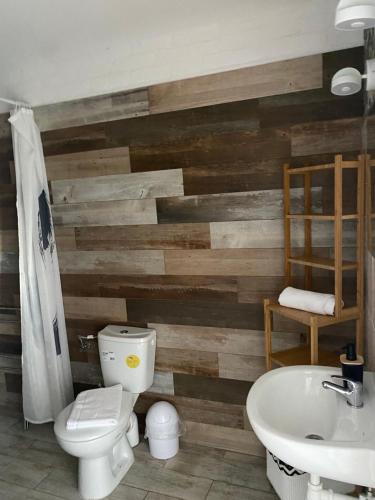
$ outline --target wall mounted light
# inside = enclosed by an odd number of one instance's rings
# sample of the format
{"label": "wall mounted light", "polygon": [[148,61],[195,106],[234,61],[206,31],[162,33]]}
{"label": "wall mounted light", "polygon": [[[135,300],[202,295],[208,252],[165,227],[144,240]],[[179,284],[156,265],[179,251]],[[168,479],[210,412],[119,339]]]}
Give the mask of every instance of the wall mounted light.
{"label": "wall mounted light", "polygon": [[336,10],[335,27],[339,30],[352,30],[365,29],[375,27],[375,0],[340,0]]}
{"label": "wall mounted light", "polygon": [[366,74],[362,75],[357,69],[350,67],[344,68],[336,72],[331,81],[331,92],[336,95],[341,96],[345,96],[354,94],[360,91],[362,86],[362,79],[366,80],[366,91],[375,91],[375,59],[370,59],[366,61]]}

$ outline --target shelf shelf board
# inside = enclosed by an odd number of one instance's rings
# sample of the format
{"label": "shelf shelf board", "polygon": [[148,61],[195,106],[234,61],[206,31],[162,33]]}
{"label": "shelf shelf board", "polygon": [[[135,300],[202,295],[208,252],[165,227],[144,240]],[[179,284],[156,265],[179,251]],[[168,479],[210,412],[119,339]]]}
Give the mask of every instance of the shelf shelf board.
{"label": "shelf shelf board", "polygon": [[[288,171],[289,174],[302,174],[319,171],[333,170],[335,167],[335,163],[328,163],[330,164],[325,164],[293,168],[289,168]],[[342,160],[341,165],[342,169],[349,169],[358,168],[359,161],[346,161]]]}
{"label": "shelf shelf board", "polygon": [[340,317],[333,316],[321,315],[283,306],[279,304],[269,304],[268,307],[271,311],[282,316],[299,322],[307,326],[311,326],[312,320],[316,321],[318,327],[322,327],[360,318],[359,317],[359,308],[356,306],[342,309]]}
{"label": "shelf shelf board", "polygon": [[[294,264],[302,265],[310,267],[330,270],[335,271],[335,263],[334,259],[318,257],[308,256],[301,256],[299,257],[291,257],[287,260],[291,263]],[[357,268],[357,262],[347,261],[342,261],[342,270],[349,270]]]}
{"label": "shelf shelf board", "polygon": [[326,164],[309,166],[292,168],[289,168],[288,171],[289,174],[302,174],[317,171],[330,170],[334,169],[334,163],[329,163],[331,164]]}
{"label": "shelf shelf board", "polygon": [[[328,221],[332,221],[336,220],[334,215],[326,214],[288,214],[286,219],[301,220],[307,220]],[[358,215],[356,214],[343,214],[341,218],[343,220],[354,220],[358,219]]]}
{"label": "shelf shelf board", "polygon": [[[307,365],[311,365],[310,356],[310,346],[304,345],[282,351],[275,352],[271,353],[271,360],[276,364],[280,366]],[[339,355],[333,352],[323,350],[319,350],[318,359],[319,365],[330,366],[339,366],[340,362],[339,359]]]}

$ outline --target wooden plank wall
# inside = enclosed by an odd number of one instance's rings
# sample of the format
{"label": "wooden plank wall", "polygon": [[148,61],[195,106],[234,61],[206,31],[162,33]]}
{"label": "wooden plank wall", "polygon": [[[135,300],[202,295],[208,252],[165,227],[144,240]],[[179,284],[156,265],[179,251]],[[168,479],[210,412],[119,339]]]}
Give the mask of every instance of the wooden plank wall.
{"label": "wooden plank wall", "polygon": [[[354,66],[361,70],[362,47],[152,87],[137,92],[60,104],[35,110],[41,129],[50,185],[73,372],[76,382],[95,385],[101,379],[96,348],[80,353],[77,335],[95,333],[109,322],[154,327],[157,331],[156,375],[153,388],[139,399],[136,410],[142,415],[153,402],[163,398],[172,402],[187,422],[188,440],[251,453],[261,452],[244,412],[244,403],[251,384],[264,370],[262,298],[279,293],[283,285],[282,164],[287,161],[297,165],[330,160],[333,154],[344,151],[349,159],[360,153],[361,95],[338,99],[328,91],[332,74],[341,67]],[[0,137],[1,166],[0,171],[0,298],[3,309],[0,325],[0,352],[20,353],[17,313],[18,294],[15,192],[9,135]],[[315,211],[329,211],[332,199],[330,178],[314,178],[313,202]],[[281,348],[298,344],[304,331],[281,319],[276,325],[276,345]],[[321,255],[332,253],[331,223],[319,223],[314,229],[314,243]],[[326,334],[325,343],[335,350],[344,343],[342,336],[352,331],[334,330]],[[355,240],[351,222],[344,229],[346,252],[352,252]],[[329,291],[332,284],[328,275],[321,273],[315,282],[318,290]],[[294,225],[294,246],[298,252],[303,243],[303,226]],[[294,208],[301,208],[303,200],[300,184],[293,187]],[[349,302],[353,293],[353,281],[349,275],[344,285]],[[7,379],[10,391],[17,389],[14,374]]]}

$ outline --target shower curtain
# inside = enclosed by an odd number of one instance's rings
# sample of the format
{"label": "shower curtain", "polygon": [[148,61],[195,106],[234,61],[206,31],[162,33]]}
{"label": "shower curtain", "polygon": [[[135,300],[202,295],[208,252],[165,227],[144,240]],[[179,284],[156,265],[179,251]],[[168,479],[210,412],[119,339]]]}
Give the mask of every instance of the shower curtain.
{"label": "shower curtain", "polygon": [[73,400],[73,389],[58,262],[48,188],[40,132],[34,120],[32,109],[21,108],[14,111],[9,120],[11,124],[16,175],[19,248],[20,290],[22,351],[22,384],[24,419],[32,423],[43,423],[54,420],[60,411]]}

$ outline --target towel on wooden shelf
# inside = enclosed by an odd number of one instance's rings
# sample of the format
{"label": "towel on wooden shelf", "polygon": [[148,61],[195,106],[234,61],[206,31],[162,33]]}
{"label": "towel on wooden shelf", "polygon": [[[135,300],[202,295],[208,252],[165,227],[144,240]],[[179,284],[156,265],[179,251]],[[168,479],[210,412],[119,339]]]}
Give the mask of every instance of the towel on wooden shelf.
{"label": "towel on wooden shelf", "polygon": [[73,430],[104,426],[113,426],[117,425],[119,421],[122,401],[122,392],[123,388],[121,383],[111,387],[88,390],[80,393],[77,397],[74,403],[66,425],[67,430]]}
{"label": "towel on wooden shelf", "polygon": [[279,304],[286,307],[302,310],[323,315],[333,315],[335,307],[335,296],[331,294],[318,293],[306,290],[303,290],[291,287],[286,287],[279,296]]}

